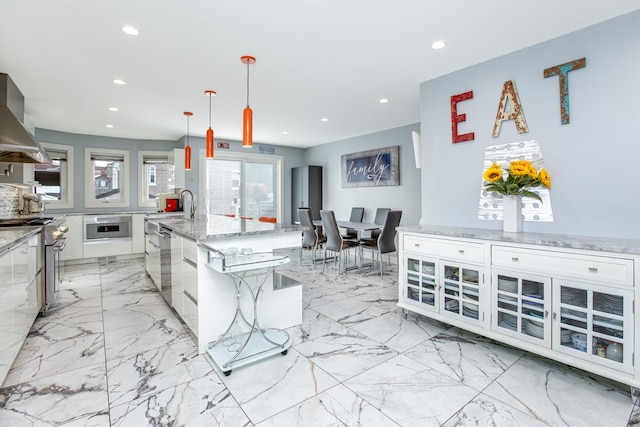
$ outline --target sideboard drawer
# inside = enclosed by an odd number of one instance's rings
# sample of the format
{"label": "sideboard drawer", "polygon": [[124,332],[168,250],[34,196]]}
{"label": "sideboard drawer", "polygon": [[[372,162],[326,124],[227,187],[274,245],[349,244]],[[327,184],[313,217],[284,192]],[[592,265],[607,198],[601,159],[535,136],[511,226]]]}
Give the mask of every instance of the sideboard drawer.
{"label": "sideboard drawer", "polygon": [[425,238],[417,236],[404,235],[403,246],[404,251],[433,256],[440,258],[446,258],[468,262],[483,263],[483,253],[484,245],[450,240]]}
{"label": "sideboard drawer", "polygon": [[501,267],[531,270],[537,273],[545,273],[551,275],[560,275],[577,279],[583,279],[608,284],[633,286],[633,260],[620,258],[593,256],[556,251],[512,248],[513,247],[492,246],[492,265]]}

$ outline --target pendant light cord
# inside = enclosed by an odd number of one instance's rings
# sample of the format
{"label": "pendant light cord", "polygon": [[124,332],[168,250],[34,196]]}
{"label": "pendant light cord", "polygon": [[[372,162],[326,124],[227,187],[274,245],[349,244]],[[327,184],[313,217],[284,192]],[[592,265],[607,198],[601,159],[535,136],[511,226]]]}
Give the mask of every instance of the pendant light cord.
{"label": "pendant light cord", "polygon": [[212,93],[207,94],[209,95],[209,128],[211,128],[211,103]]}
{"label": "pendant light cord", "polygon": [[250,63],[251,62],[247,61],[247,107],[249,107],[249,69]]}
{"label": "pendant light cord", "polygon": [[189,126],[190,116],[187,116],[187,145],[189,145]]}

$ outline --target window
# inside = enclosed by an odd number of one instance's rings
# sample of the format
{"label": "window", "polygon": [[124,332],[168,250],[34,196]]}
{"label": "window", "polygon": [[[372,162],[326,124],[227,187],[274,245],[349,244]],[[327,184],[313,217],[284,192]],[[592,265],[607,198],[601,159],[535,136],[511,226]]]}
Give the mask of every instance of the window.
{"label": "window", "polygon": [[206,214],[246,216],[257,220],[261,216],[277,217],[282,222],[282,158],[273,156],[245,155],[224,154],[216,154],[216,159],[204,159],[204,155],[201,156],[205,171],[204,178],[204,195],[200,198],[203,202]]}
{"label": "window", "polygon": [[124,150],[117,150],[93,148],[85,148],[85,161],[87,182],[95,184],[87,186],[85,202],[85,207],[103,207],[106,203],[110,206],[125,207],[129,206],[128,194],[129,182],[127,171],[129,164],[129,152]]}
{"label": "window", "polygon": [[160,194],[173,192],[175,188],[175,170],[174,165],[169,163],[169,152],[159,151],[139,151],[138,156],[139,184],[139,196],[138,205],[141,207],[156,207],[156,200]]}
{"label": "window", "polygon": [[34,164],[34,180],[39,183],[35,188],[36,193],[40,194],[47,204],[47,209],[54,209],[73,208],[73,181],[69,176],[69,171],[73,171],[73,146],[45,143],[40,143],[44,150],[48,153],[52,160],[52,164]]}

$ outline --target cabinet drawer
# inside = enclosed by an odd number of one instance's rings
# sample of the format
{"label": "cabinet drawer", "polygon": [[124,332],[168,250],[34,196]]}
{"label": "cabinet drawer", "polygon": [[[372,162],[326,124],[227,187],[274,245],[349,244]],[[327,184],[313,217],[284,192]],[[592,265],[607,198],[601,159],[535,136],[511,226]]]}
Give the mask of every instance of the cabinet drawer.
{"label": "cabinet drawer", "polygon": [[524,269],[551,275],[559,275],[576,279],[583,279],[608,284],[633,286],[633,261],[629,259],[584,255],[553,251],[542,251],[531,249],[521,249],[508,247],[494,246],[492,250],[492,264],[501,267]]}
{"label": "cabinet drawer", "polygon": [[196,264],[197,264],[197,247],[196,242],[188,239],[183,239],[182,246],[183,246],[183,250],[182,254],[184,258],[189,260]]}
{"label": "cabinet drawer", "polygon": [[197,337],[198,334],[198,307],[197,303],[193,300],[189,294],[185,292],[183,298],[183,319],[188,326],[191,330]]}
{"label": "cabinet drawer", "polygon": [[197,301],[198,299],[198,280],[197,267],[193,265],[187,261],[183,261],[182,270],[182,285],[184,290],[189,294]]}
{"label": "cabinet drawer", "polygon": [[465,261],[465,262],[483,263],[483,244],[477,244],[450,240],[425,238],[414,236],[404,236],[403,247],[405,251],[434,256],[440,258],[445,258]]}

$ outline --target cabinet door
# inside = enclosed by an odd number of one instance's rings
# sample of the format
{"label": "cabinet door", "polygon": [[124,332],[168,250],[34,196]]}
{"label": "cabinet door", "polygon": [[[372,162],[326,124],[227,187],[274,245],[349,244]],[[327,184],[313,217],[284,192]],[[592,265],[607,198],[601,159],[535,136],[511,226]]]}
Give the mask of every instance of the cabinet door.
{"label": "cabinet door", "polygon": [[182,250],[182,238],[172,234],[171,241],[171,281],[172,305],[175,311],[182,317],[183,315],[183,293]]}
{"label": "cabinet door", "polygon": [[551,327],[549,314],[551,305],[551,278],[494,269],[492,277],[492,330],[514,337],[521,340],[547,347],[551,347]]}
{"label": "cabinet door", "polygon": [[404,287],[403,297],[405,301],[423,308],[433,311],[439,311],[438,304],[438,288],[436,284],[436,260],[423,259],[412,256],[407,256],[404,261],[406,269],[404,280]]}
{"label": "cabinet door", "polygon": [[577,357],[628,373],[632,372],[632,361],[634,328],[633,321],[633,291],[596,285],[554,279],[554,302],[553,306],[554,328],[553,349]]}
{"label": "cabinet door", "polygon": [[158,244],[154,243],[154,240],[157,241],[157,237],[150,235],[148,235],[146,239],[145,258],[145,266],[147,272],[158,289],[161,290],[161,275],[160,252],[160,248]]}
{"label": "cabinet door", "polygon": [[13,331],[12,284],[12,255],[10,251],[0,256],[0,343],[2,343],[2,349],[0,352],[0,382],[3,381],[13,362],[14,358],[20,349],[21,343],[16,337]]}
{"label": "cabinet door", "polygon": [[67,233],[63,236],[68,239],[67,243],[64,249],[61,253],[61,259],[66,260],[82,259],[84,256],[84,244],[83,215],[66,215],[65,224],[69,229]]}
{"label": "cabinet door", "polygon": [[14,331],[25,338],[33,321],[30,314],[29,299],[29,286],[31,282],[28,278],[28,241],[24,241],[12,250],[13,262],[13,278],[11,294],[12,298]]}
{"label": "cabinet door", "polygon": [[441,277],[440,281],[442,290],[440,298],[441,312],[444,315],[471,322],[480,323],[484,322],[482,297],[483,295],[483,278],[482,269],[477,266],[465,265],[453,262],[445,261],[441,261],[440,273]]}

